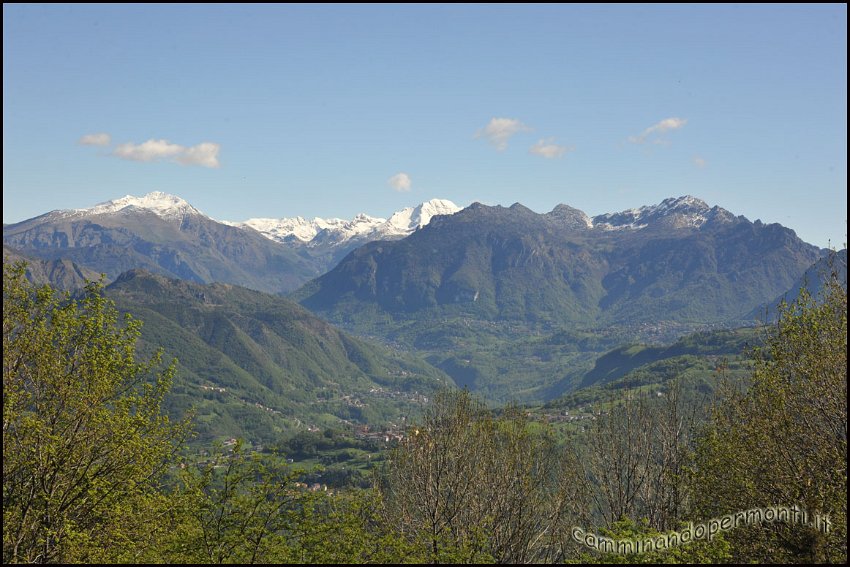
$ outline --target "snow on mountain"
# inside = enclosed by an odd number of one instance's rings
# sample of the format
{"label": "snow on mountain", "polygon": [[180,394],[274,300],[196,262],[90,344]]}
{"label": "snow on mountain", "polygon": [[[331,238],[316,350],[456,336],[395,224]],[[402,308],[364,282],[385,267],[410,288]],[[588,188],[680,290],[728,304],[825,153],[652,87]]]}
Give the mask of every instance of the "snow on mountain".
{"label": "snow on mountain", "polygon": [[[299,242],[314,246],[334,246],[354,240],[372,240],[400,238],[427,224],[434,215],[452,214],[462,209],[450,201],[441,199],[434,199],[414,207],[409,207],[395,213],[388,219],[360,214],[349,220],[337,218],[316,218],[308,220],[302,217],[284,218],[253,218],[242,222],[222,221],[216,222],[244,229],[249,228],[257,231],[270,240],[291,243]],[[85,208],[55,211],[51,215],[61,218],[101,215],[127,214],[141,210],[152,212],[165,220],[182,222],[185,217],[193,215],[206,216],[182,198],[158,191],[139,197],[129,195]]]}
{"label": "snow on mountain", "polygon": [[675,228],[698,228],[711,221],[722,222],[727,222],[735,218],[730,212],[716,206],[711,208],[702,200],[692,196],[684,196],[676,198],[667,198],[659,204],[630,209],[616,213],[609,213],[595,216],[592,220],[593,226],[606,230],[642,229],[652,224],[664,223]]}
{"label": "snow on mountain", "polygon": [[338,219],[314,219],[324,225],[308,243],[309,246],[336,246],[354,240],[371,236],[375,231],[377,227],[384,223],[385,219],[374,217],[361,213],[349,221]]}
{"label": "snow on mountain", "polygon": [[384,218],[371,217],[365,214],[360,214],[350,220],[336,218],[324,219],[317,217],[311,220],[300,217],[275,219],[271,218],[254,218],[241,222],[221,221],[222,223],[242,228],[248,227],[256,230],[268,238],[280,242],[290,242],[297,240],[306,243],[325,241],[344,241],[372,232],[379,226],[386,222]]}
{"label": "snow on mountain", "polygon": [[378,227],[377,232],[387,236],[405,236],[428,224],[433,216],[440,215],[451,215],[462,209],[450,201],[442,199],[433,199],[414,207],[407,207],[395,213],[382,225]]}
{"label": "snow on mountain", "polygon": [[302,241],[308,241],[314,238],[320,228],[315,224],[322,219],[314,219],[314,221],[309,221],[300,216],[288,219],[259,218],[250,219],[243,222],[221,221],[224,224],[241,228],[251,228],[261,233],[269,239],[277,241],[284,241],[289,237],[294,237]]}
{"label": "snow on mountain", "polygon": [[375,240],[407,236],[418,228],[427,225],[433,216],[457,213],[461,208],[450,201],[442,199],[433,199],[414,207],[408,207],[395,213],[388,219],[373,217],[362,213],[349,220],[334,218],[329,219],[315,218],[309,221],[301,217],[275,219],[269,218],[257,218],[239,222],[221,221],[227,224],[243,228],[248,227],[258,231],[269,239],[281,242],[291,242],[296,239],[311,246],[327,245],[334,246],[354,239]]}
{"label": "snow on mountain", "polygon": [[[268,239],[279,242],[302,243],[312,247],[334,247],[351,241],[355,242],[401,238],[428,224],[433,216],[454,214],[462,209],[450,201],[443,199],[433,199],[413,207],[408,207],[394,213],[387,219],[360,214],[349,220],[337,218],[324,219],[319,217],[309,220],[302,217],[282,218],[253,218],[241,222],[217,221],[235,227],[256,230]],[[676,198],[668,198],[657,204],[589,217],[581,211],[565,205],[558,205],[547,217],[563,225],[589,229],[596,228],[603,230],[636,230],[652,225],[661,225],[673,228],[699,228],[707,223],[730,222],[736,218],[733,214],[719,207],[710,207],[702,200],[692,196],[683,196]],[[182,198],[158,191],[139,197],[128,195],[87,208],[57,211],[52,214],[67,217],[130,213],[140,210],[150,211],[164,219],[179,222],[191,215],[205,215]]]}
{"label": "snow on mountain", "polygon": [[121,198],[101,203],[89,208],[60,211],[63,216],[84,216],[130,212],[141,209],[150,211],[167,220],[181,220],[188,215],[204,215],[182,198],[159,191],[154,191],[142,197],[127,195]]}

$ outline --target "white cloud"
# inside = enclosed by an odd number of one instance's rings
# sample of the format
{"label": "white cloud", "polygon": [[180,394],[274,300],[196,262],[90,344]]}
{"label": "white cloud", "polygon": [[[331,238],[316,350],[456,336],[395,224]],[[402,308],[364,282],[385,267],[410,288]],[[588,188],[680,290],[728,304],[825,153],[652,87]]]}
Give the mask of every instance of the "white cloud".
{"label": "white cloud", "polygon": [[149,140],[141,144],[126,143],[117,146],[113,153],[117,156],[129,160],[147,162],[174,157],[186,150],[184,147],[176,144],[172,144],[166,140]]}
{"label": "white cloud", "polygon": [[545,139],[541,139],[529,149],[529,153],[541,156],[548,159],[553,159],[561,156],[570,151],[574,150],[574,146],[569,146],[559,145],[554,143],[554,138],[547,138]]}
{"label": "white cloud", "polygon": [[217,168],[221,165],[218,160],[219,144],[210,142],[206,142],[190,147],[173,144],[164,139],[156,140],[151,139],[141,144],[127,143],[118,145],[112,153],[116,156],[127,160],[147,162],[166,160],[172,160],[183,165],[198,165],[211,168]]}
{"label": "white cloud", "polygon": [[85,135],[78,140],[78,143],[82,145],[107,146],[111,143],[111,136],[107,133],[97,133]]}
{"label": "white cloud", "polygon": [[700,168],[702,168],[706,167],[707,163],[705,159],[699,156],[694,156],[693,161],[694,165]]}
{"label": "white cloud", "polygon": [[388,179],[388,184],[397,192],[407,192],[411,191],[412,185],[412,181],[408,173],[400,172]]}
{"label": "white cloud", "polygon": [[477,132],[475,138],[486,138],[497,150],[502,151],[507,148],[508,140],[514,135],[520,132],[532,130],[532,129],[516,119],[504,118],[492,118],[487,126]]}
{"label": "white cloud", "polygon": [[205,142],[189,148],[188,148],[181,154],[177,156],[176,161],[183,165],[197,165],[210,168],[217,168],[221,166],[218,160],[218,155],[220,148],[220,144],[209,142]]}
{"label": "white cloud", "polygon": [[673,117],[671,118],[666,118],[644,130],[640,135],[630,137],[629,141],[633,143],[642,143],[646,142],[652,136],[656,142],[659,141],[658,135],[674,130],[680,129],[687,123],[687,119]]}

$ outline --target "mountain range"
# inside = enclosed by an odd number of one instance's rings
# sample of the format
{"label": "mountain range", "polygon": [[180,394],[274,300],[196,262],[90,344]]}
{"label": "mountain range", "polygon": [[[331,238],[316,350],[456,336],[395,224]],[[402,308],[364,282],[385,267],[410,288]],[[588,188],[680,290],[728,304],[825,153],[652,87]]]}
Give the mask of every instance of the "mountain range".
{"label": "mountain range", "polygon": [[141,268],[164,275],[201,283],[224,282],[273,293],[291,291],[310,279],[323,273],[350,250],[371,239],[399,239],[427,224],[434,215],[455,213],[460,208],[449,201],[436,199],[397,212],[386,220],[362,214],[349,221],[338,219],[253,219],[238,223],[213,220],[181,198],[160,192],[153,192],[141,197],[127,196],[83,209],[57,210],[22,222],[3,226],[4,243],[29,255],[52,261],[60,258],[73,261],[80,266],[106,275],[110,281],[128,269]]}
{"label": "mountain range", "polygon": [[538,214],[517,203],[508,208],[477,203],[451,216],[436,217],[429,225],[400,241],[368,243],[347,256],[334,269],[306,285],[295,294],[306,307],[336,318],[375,310],[399,319],[423,316],[463,315],[479,319],[566,324],[657,323],[665,320],[708,324],[742,318],[756,306],[786,291],[803,272],[823,255],[823,251],[800,240],[793,231],[780,225],[753,222],[689,196],[664,201],[658,205],[590,218],[582,212],[562,204],[547,214]]}
{"label": "mountain range", "polygon": [[45,260],[68,259],[83,267],[105,274],[110,281],[129,269],[142,268],[173,277],[201,283],[218,281],[238,284],[269,292],[279,292],[292,289],[320,273],[312,262],[256,233],[221,224],[202,214],[182,199],[161,193],[153,193],[141,198],[126,197],[87,209],[55,211],[18,223],[4,226],[4,244]]}
{"label": "mountain range", "polygon": [[396,212],[388,219],[372,217],[364,213],[359,214],[350,220],[335,218],[324,219],[317,217],[309,221],[301,217],[275,219],[271,218],[253,218],[241,222],[221,221],[229,225],[256,230],[268,238],[280,242],[304,244],[311,248],[350,243],[355,244],[373,240],[388,240],[402,238],[429,223],[431,218],[437,215],[451,215],[462,209],[450,201],[442,199],[433,199],[413,207],[408,207]]}
{"label": "mountain range", "polygon": [[[506,208],[475,203],[462,210],[446,200],[434,200],[401,211],[384,220],[360,214],[352,220],[287,218],[226,223],[211,219],[180,198],[159,192],[142,197],[125,197],[86,209],[53,212],[4,228],[4,243],[17,253],[64,265],[64,271],[94,270],[125,286],[124,271],[139,268],[196,284],[219,282],[276,294],[292,292],[291,297],[330,322],[399,351],[412,351],[456,381],[493,400],[538,401],[552,399],[583,385],[597,358],[625,343],[666,344],[688,333],[756,323],[757,311],[797,285],[804,272],[824,256],[825,251],[801,241],[790,228],[750,220],[691,196],[666,199],[660,203],[592,217],[564,203],[541,215],[518,203]],[[174,302],[152,311],[149,300],[122,303],[122,308],[158,322],[156,328],[170,328],[159,344],[180,343],[179,352],[199,352],[206,347],[179,333],[181,321],[165,320],[193,299],[174,284],[158,284],[157,293],[174,296]],[[223,344],[239,344],[248,332],[238,324],[219,324]],[[242,322],[240,303],[227,302],[232,316]],[[243,368],[242,380],[248,381],[255,371]]]}
{"label": "mountain range", "polygon": [[564,204],[542,215],[517,203],[509,207],[474,204],[453,215],[436,217],[430,224],[398,242],[372,242],[353,251],[333,269],[299,289],[292,297],[328,320],[354,332],[413,349],[462,384],[495,401],[537,402],[557,397],[584,385],[584,377],[599,356],[625,342],[663,343],[692,332],[754,324],[751,311],[788,290],[807,268],[823,256],[824,251],[799,239],[793,231],[778,224],[755,222],[689,196],[668,199],[657,205],[593,217]]}

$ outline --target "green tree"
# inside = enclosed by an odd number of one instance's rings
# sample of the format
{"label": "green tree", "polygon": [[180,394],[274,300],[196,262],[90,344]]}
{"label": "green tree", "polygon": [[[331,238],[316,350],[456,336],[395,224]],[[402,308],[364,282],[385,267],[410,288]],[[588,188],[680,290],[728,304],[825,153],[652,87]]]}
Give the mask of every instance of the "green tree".
{"label": "green tree", "polygon": [[286,553],[274,558],[279,562],[306,564],[377,563],[381,564],[422,563],[424,558],[419,549],[392,530],[387,530],[378,513],[379,503],[374,492],[370,490],[348,490],[337,493],[321,491],[301,493],[291,513],[293,521],[287,532]]}
{"label": "green tree", "polygon": [[[35,288],[24,279],[24,264],[3,265],[3,562],[54,562],[104,560],[139,560],[158,524],[156,515],[168,507],[159,495],[159,480],[189,430],[186,422],[174,424],[161,411],[162,400],[171,385],[174,365],[159,371],[160,355],[146,362],[135,361],[135,346],[141,323],[127,316],[121,325],[114,305],[101,295],[101,284],[90,282],[79,300],[58,294],[48,286]],[[117,547],[122,557],[105,557],[104,547]]]}
{"label": "green tree", "polygon": [[240,441],[229,452],[221,453],[198,467],[190,466],[184,469],[182,476],[184,487],[181,495],[187,505],[184,523],[175,535],[170,548],[175,555],[166,558],[171,562],[210,563],[242,563],[275,562],[285,543],[285,532],[291,523],[290,513],[295,497],[293,479],[295,475],[276,457],[265,458],[258,454],[246,454]]}
{"label": "green tree", "polygon": [[186,466],[181,472],[183,488],[170,496],[176,521],[171,532],[159,538],[160,556],[155,560],[170,563],[238,563],[243,564],[268,563],[323,564],[356,563],[398,563],[418,560],[413,547],[402,538],[384,529],[377,515],[373,492],[356,490],[343,492],[309,491],[303,483],[294,481],[302,471],[291,470],[278,455],[247,453],[239,442],[228,451],[220,452],[199,464]]}
{"label": "green tree", "polygon": [[696,455],[694,489],[698,517],[708,518],[756,507],[797,504],[809,512],[829,515],[833,530],[825,534],[813,527],[778,523],[738,530],[728,534],[738,561],[763,561],[846,562],[847,552],[847,292],[839,281],[833,277],[817,299],[803,290],[793,303],[780,305],[778,322],[772,327],[762,350],[757,351],[751,385],[745,393],[731,387],[713,410],[712,419],[701,438]]}

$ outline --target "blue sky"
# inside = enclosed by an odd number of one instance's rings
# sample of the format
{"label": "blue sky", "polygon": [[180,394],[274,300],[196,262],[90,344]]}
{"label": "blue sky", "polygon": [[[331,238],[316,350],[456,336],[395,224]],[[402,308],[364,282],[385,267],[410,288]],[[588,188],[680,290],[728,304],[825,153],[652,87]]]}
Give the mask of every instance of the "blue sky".
{"label": "blue sky", "polygon": [[562,202],[595,214],[660,202],[665,197],[691,194],[745,216],[791,227],[805,240],[823,246],[846,242],[847,174],[847,17],[845,5],[667,6],[437,6],[3,5],[3,221],[16,222],[53,209],[83,207],[124,195],[159,190],[179,195],[214,218],[236,220],[262,216],[351,217],[360,211],[379,216],[433,197],[507,205],[518,201],[541,213]]}

